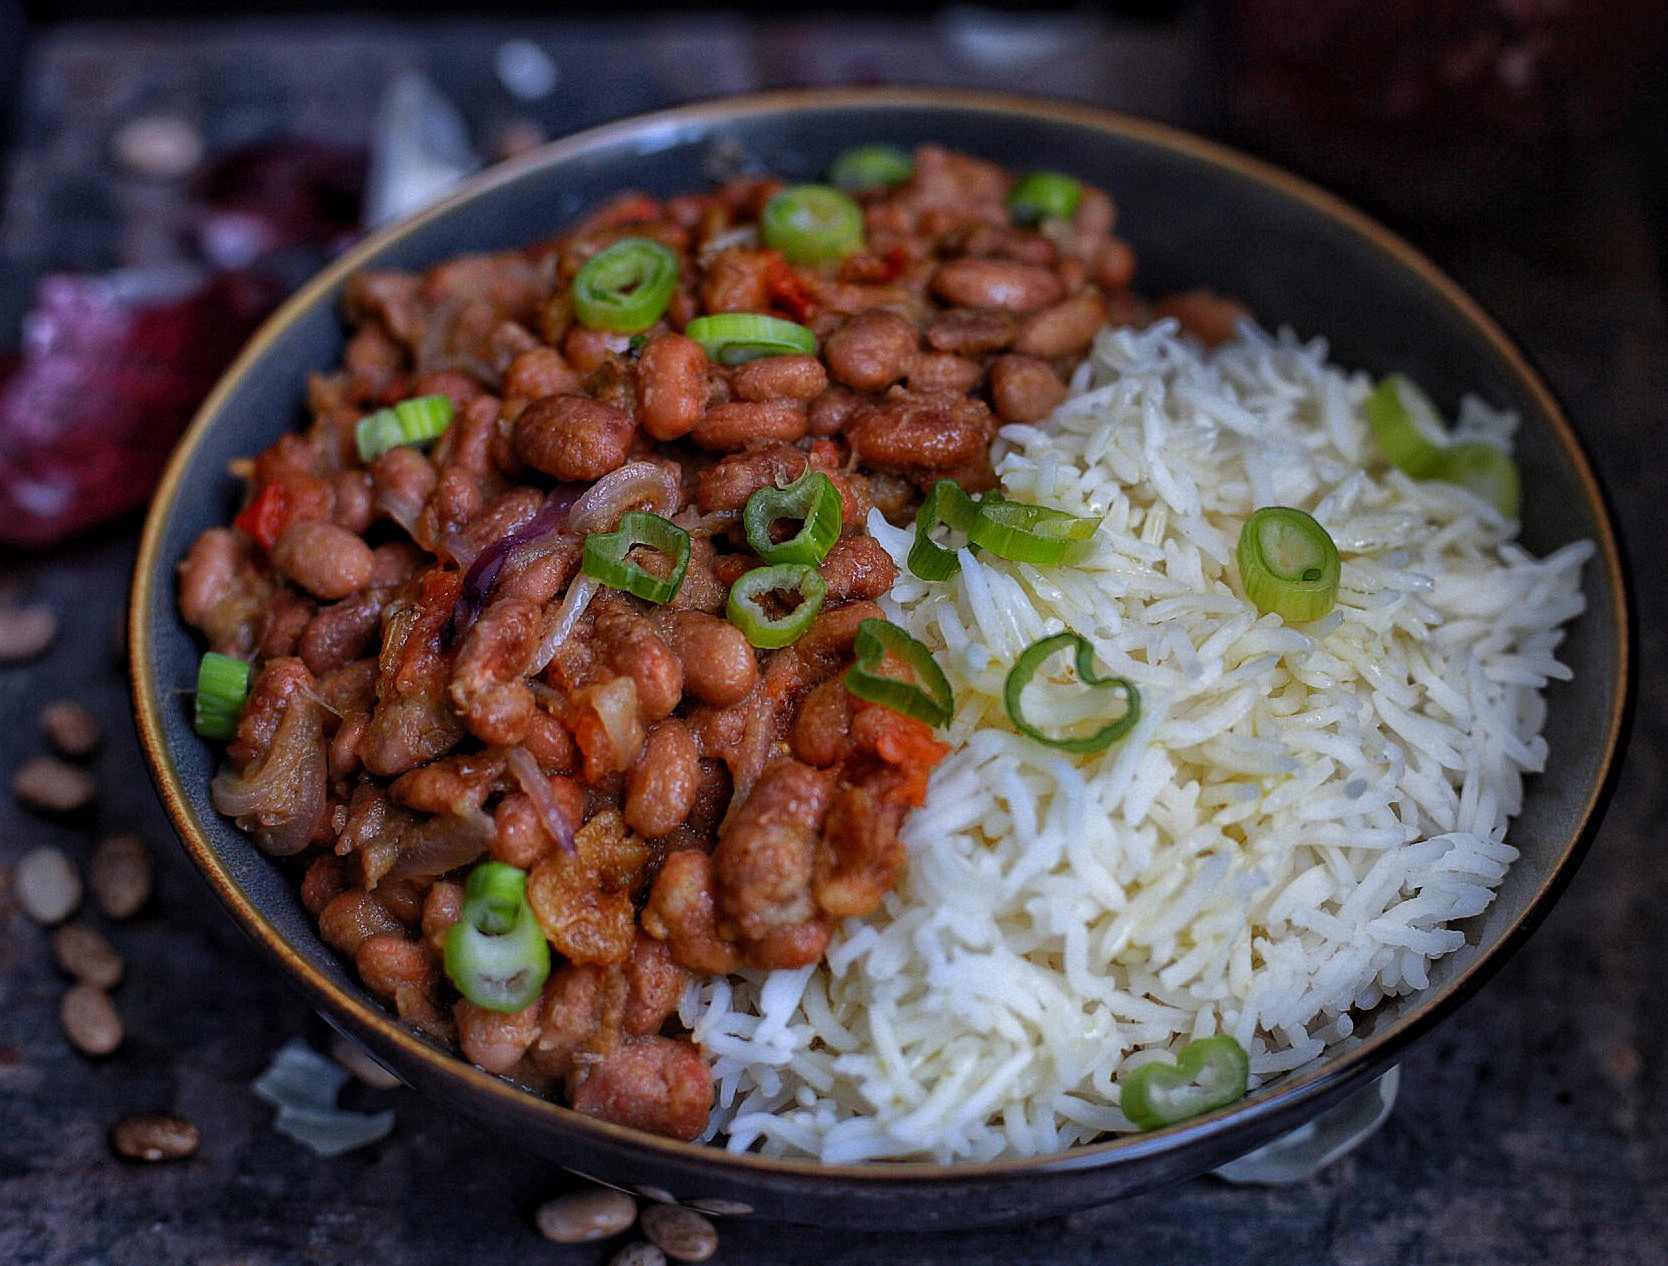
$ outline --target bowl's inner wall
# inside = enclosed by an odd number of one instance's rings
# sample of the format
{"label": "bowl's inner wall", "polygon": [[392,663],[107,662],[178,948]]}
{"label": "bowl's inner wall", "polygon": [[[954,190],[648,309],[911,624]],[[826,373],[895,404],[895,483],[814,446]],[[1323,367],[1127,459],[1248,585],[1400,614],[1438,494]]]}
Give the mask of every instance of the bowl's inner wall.
{"label": "bowl's inner wall", "polygon": [[[1336,362],[1376,374],[1400,369],[1424,384],[1450,416],[1463,391],[1520,412],[1524,420],[1518,455],[1525,485],[1523,542],[1537,554],[1600,532],[1591,491],[1534,396],[1484,335],[1445,300],[1435,286],[1361,234],[1245,173],[1142,139],[1060,121],[955,107],[887,103],[777,112],[715,122],[666,120],[505,180],[467,206],[437,217],[379,250],[371,266],[418,269],[467,252],[519,247],[548,236],[623,188],[668,194],[707,186],[716,160],[796,178],[818,178],[836,152],[857,141],[938,142],[1021,169],[1052,167],[1107,188],[1119,206],[1118,230],[1138,252],[1137,288],[1149,294],[1200,284],[1246,301],[1267,328],[1289,325],[1303,337],[1326,336]],[[231,392],[190,458],[161,538],[148,648],[168,746],[185,796],[231,877],[307,961],[377,1008],[320,939],[287,878],[209,804],[207,789],[218,756],[191,731],[188,696],[200,648],[176,616],[174,568],[198,533],[233,514],[242,485],[226,472],[230,459],[252,455],[303,421],[307,375],[336,365],[343,342],[338,287],[277,335]],[[1522,853],[1491,909],[1469,924],[1470,944],[1433,969],[1432,992],[1443,991],[1498,942],[1540,892],[1566,849],[1599,778],[1617,686],[1615,595],[1601,556],[1585,572],[1588,613],[1572,628],[1563,653],[1576,678],[1549,688],[1546,734],[1552,754],[1547,772],[1529,781],[1523,813],[1508,837]],[[1398,1028],[1429,1000],[1424,994],[1387,1003],[1372,1018],[1376,1031]]]}

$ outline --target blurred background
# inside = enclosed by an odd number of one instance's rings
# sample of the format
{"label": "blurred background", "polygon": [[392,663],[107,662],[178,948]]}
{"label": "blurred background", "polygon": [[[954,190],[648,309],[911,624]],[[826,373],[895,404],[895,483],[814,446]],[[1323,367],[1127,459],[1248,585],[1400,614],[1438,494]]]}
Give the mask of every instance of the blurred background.
{"label": "blurred background", "polygon": [[[483,166],[600,121],[694,99],[789,85],[886,82],[954,84],[1033,92],[1130,111],[1221,137],[1311,176],[1388,220],[1441,258],[1482,234],[1550,254],[1621,248],[1564,234],[1596,180],[1627,180],[1642,231],[1660,238],[1668,176],[1668,106],[1662,0],[1130,0],[1108,4],[749,6],[603,8],[565,3],[448,5],[437,0],[216,4],[201,0],[0,0],[7,180],[0,217],[0,412],[0,544],[43,545],[139,505],[170,437],[260,315],[361,231],[399,217]],[[117,364],[104,354],[115,340],[131,353]]]}
{"label": "blurred background", "polygon": [[[614,6],[566,4],[0,0],[0,604],[57,613],[44,656],[0,668],[0,767],[9,772],[43,747],[35,718],[50,699],[76,698],[103,721],[97,806],[77,819],[38,814],[0,797],[0,863],[41,842],[82,858],[109,831],[134,830],[156,846],[157,896],[114,937],[130,966],[117,1001],[129,1035],[119,1055],[93,1063],[65,1045],[44,933],[19,915],[0,869],[0,1262],[195,1263],[595,1261],[538,1241],[527,1212],[565,1181],[404,1092],[379,1092],[401,1123],[376,1150],[320,1162],[279,1137],[247,1084],[290,1036],[326,1036],[223,917],[176,848],[139,760],[116,651],[141,508],[173,438],[246,336],[277,301],[367,229],[415,209],[482,167],[588,125],[680,102],[785,86],[857,83],[954,84],[1070,99],[1160,119],[1224,140],[1306,174],[1392,224],[1482,300],[1538,361],[1594,451],[1635,551],[1645,664],[1662,663],[1668,576],[1660,549],[1668,353],[1659,262],[1668,232],[1668,0],[1136,0],[1105,4]],[[1668,1020],[1660,1005],[1660,926],[1668,867],[1657,841],[1668,806],[1668,676],[1645,670],[1630,764],[1591,860],[1528,948],[1403,1066],[1403,1102],[1380,1135],[1316,1179],[1268,1192],[1201,1181],[1038,1228],[887,1238],[818,1233],[822,1262],[1208,1262],[1662,1262],[1668,1259]],[[140,1171],[111,1160],[104,1133],[126,1112],[184,1111],[202,1130],[203,1152],[188,1164]],[[745,1222],[726,1235],[720,1261],[803,1262],[803,1238]]]}

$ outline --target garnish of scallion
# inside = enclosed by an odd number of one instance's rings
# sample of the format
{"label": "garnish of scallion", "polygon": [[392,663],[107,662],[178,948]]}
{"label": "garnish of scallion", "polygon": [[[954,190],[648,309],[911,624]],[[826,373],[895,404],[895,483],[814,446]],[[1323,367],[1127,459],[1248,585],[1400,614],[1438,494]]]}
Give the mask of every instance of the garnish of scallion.
{"label": "garnish of scallion", "polygon": [[762,238],[767,246],[780,252],[791,264],[816,265],[835,262],[863,248],[864,240],[864,219],[862,210],[847,194],[832,186],[808,184],[790,187],[773,196],[762,210],[760,221]]}
{"label": "garnish of scallion", "polygon": [[194,729],[200,737],[221,741],[229,740],[235,732],[242,708],[247,698],[251,670],[248,662],[217,652],[204,653],[199,665],[194,712]]}
{"label": "garnish of scallion", "polygon": [[1264,613],[1276,613],[1289,622],[1310,622],[1325,616],[1336,603],[1340,573],[1339,554],[1331,537],[1313,517],[1301,510],[1279,506],[1259,508],[1247,519],[1238,541],[1237,558],[1246,595]]}
{"label": "garnish of scallion", "polygon": [[399,446],[427,444],[442,435],[452,423],[455,410],[452,400],[442,393],[405,400],[391,407],[377,410],[361,419],[355,428],[355,443],[361,461],[368,463]]}

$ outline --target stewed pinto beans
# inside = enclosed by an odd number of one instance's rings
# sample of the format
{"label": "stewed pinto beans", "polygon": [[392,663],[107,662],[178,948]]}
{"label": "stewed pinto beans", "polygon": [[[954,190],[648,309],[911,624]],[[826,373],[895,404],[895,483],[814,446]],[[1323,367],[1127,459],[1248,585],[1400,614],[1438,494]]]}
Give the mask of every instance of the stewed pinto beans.
{"label": "stewed pinto beans", "polygon": [[[871,509],[904,524],[940,478],[974,492],[994,486],[990,447],[1000,424],[1039,421],[1057,404],[1098,328],[1149,314],[1128,289],[1134,264],[1105,193],[1085,188],[1069,216],[1021,216],[1007,203],[1017,175],[982,160],[923,145],[896,182],[854,196],[757,177],[666,199],[623,193],[556,238],[516,252],[458,258],[422,274],[364,272],[347,287],[345,362],[310,383],[311,423],[248,462],[245,505],[230,527],[207,530],[180,562],[180,612],[208,649],[198,691],[199,731],[228,741],[215,803],[292,867],[322,936],[406,1022],[487,1068],[605,1119],[688,1139],[703,1131],[715,1092],[705,1056],[676,1022],[677,997],[696,975],[816,963],[839,920],[873,912],[902,864],[899,830],[947,748],[925,720],[847,690],[860,628],[896,578],[894,562],[864,528]],[[1172,310],[1211,336],[1233,315],[1223,302],[1190,296]]]}

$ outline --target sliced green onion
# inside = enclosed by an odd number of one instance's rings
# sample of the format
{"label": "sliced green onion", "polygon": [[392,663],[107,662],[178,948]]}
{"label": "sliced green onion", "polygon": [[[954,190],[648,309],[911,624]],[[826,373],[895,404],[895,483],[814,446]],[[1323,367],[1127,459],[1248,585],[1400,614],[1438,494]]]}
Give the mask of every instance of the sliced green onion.
{"label": "sliced green onion", "polygon": [[646,238],[628,237],[616,241],[587,261],[574,277],[571,292],[574,313],[587,328],[621,334],[635,334],[654,324],[667,309],[680,275],[677,255],[663,244]]}
{"label": "sliced green onion", "polygon": [[1174,1064],[1160,1062],[1148,1063],[1121,1079],[1120,1105],[1126,1117],[1143,1130],[1159,1129],[1236,1102],[1245,1096],[1249,1077],[1249,1058],[1243,1047],[1229,1034],[1189,1042],[1181,1049]]}
{"label": "sliced green onion", "polygon": [[[1004,703],[1010,719],[1021,733],[1052,748],[1079,754],[1098,753],[1123,737],[1135,726],[1140,714],[1140,698],[1138,689],[1126,679],[1098,676],[1093,669],[1093,649],[1085,638],[1069,630],[1040,640],[1022,652],[1007,676],[1004,685]],[[1055,653],[1069,647],[1074,648],[1074,663],[1079,683],[1093,690],[1119,690],[1124,696],[1124,707],[1120,716],[1090,734],[1077,737],[1056,737],[1046,734],[1026,719],[1022,706],[1022,693],[1044,662]]]}
{"label": "sliced green onion", "polygon": [[816,354],[816,337],[810,330],[791,321],[756,313],[721,313],[697,317],[687,324],[685,334],[698,343],[712,360],[727,366],[738,365],[752,360],[788,354]]}
{"label": "sliced green onion", "polygon": [[[880,618],[860,622],[854,644],[855,661],[844,677],[846,689],[855,696],[882,705],[936,727],[947,726],[953,716],[954,700],[951,686],[928,648],[898,627]],[[889,659],[907,669],[914,680],[905,680],[885,671]]]}
{"label": "sliced green onion", "polygon": [[1008,501],[987,495],[977,503],[977,514],[972,517],[965,529],[972,543],[1005,559],[1042,565],[1076,564],[1092,553],[1099,524],[1095,518],[1075,515],[1052,508]]}
{"label": "sliced green onion", "polygon": [[808,265],[831,263],[862,249],[864,238],[863,210],[846,194],[829,185],[804,184],[780,191],[765,204],[759,221],[762,238],[766,246],[781,252],[790,263]]}
{"label": "sliced green onion", "polygon": [[1483,441],[1471,441],[1450,446],[1440,453],[1431,478],[1463,487],[1493,504],[1505,518],[1516,519],[1520,506],[1520,490],[1518,473],[1510,456],[1500,448]]}
{"label": "sliced green onion", "polygon": [[1428,396],[1406,376],[1392,373],[1379,382],[1362,406],[1379,444],[1393,465],[1414,480],[1437,480],[1464,487],[1493,504],[1506,518],[1516,518],[1520,505],[1519,475],[1508,452],[1480,440],[1454,444],[1441,416]]}
{"label": "sliced green onion", "polygon": [[403,401],[389,408],[380,409],[362,418],[355,428],[355,443],[361,461],[368,463],[399,446],[424,444],[437,438],[447,430],[453,420],[455,409],[451,398],[443,394],[433,394]]}
{"label": "sliced green onion", "polygon": [[1428,479],[1448,441],[1445,425],[1433,402],[1414,382],[1400,374],[1390,374],[1380,381],[1362,404],[1376,440],[1394,466],[1414,479]]}
{"label": "sliced green onion", "polygon": [[1082,196],[1083,188],[1080,182],[1069,176],[1057,172],[1035,171],[1021,178],[1010,190],[1006,204],[1012,219],[1019,224],[1031,227],[1044,219],[1069,219],[1074,215]]}
{"label": "sliced green onion", "polygon": [[246,661],[213,651],[204,653],[199,665],[194,714],[194,730],[203,738],[228,741],[235,732],[240,713],[247,698],[251,669]]}
{"label": "sliced green onion", "polygon": [[1237,558],[1246,595],[1263,613],[1273,612],[1290,622],[1307,622],[1323,618],[1336,604],[1341,566],[1336,546],[1324,528],[1307,512],[1287,507],[1264,507],[1254,512],[1243,526],[1237,549]]}
{"label": "sliced green onion", "polygon": [[942,522],[965,533],[976,513],[976,505],[954,480],[939,479],[917,512],[915,538],[907,559],[907,566],[911,573],[923,580],[938,581],[949,579],[960,571],[960,563],[956,551],[937,544],[930,536]]}
{"label": "sliced green onion", "polygon": [[[826,582],[813,566],[805,564],[777,564],[747,571],[732,585],[727,603],[727,615],[731,623],[741,630],[753,646],[763,649],[777,649],[791,644],[804,633],[819,611],[826,595]],[[802,600],[794,609],[779,617],[772,617],[762,605],[766,596],[777,591],[797,592]]]}
{"label": "sliced green onion", "polygon": [[[626,511],[620,515],[616,532],[589,534],[584,543],[582,568],[586,575],[605,584],[657,604],[669,603],[679,590],[689,563],[691,546],[688,532],[660,516],[646,511]],[[628,559],[629,551],[638,546],[648,546],[672,560],[672,572],[665,578],[655,575]]]}
{"label": "sliced green onion", "polygon": [[[842,504],[840,495],[832,480],[824,472],[807,470],[800,478],[783,488],[767,487],[757,490],[748,499],[743,510],[743,526],[749,546],[769,563],[820,564],[840,535],[842,523]],[[773,541],[771,531],[773,523],[782,517],[803,520],[799,531],[782,542]]]}
{"label": "sliced green onion", "polygon": [[548,943],[526,899],[526,872],[504,862],[487,862],[476,866],[467,879],[461,919],[448,930],[444,944],[444,965],[447,976],[467,1000],[484,1009],[500,1012],[518,1012],[539,997],[551,967]]}
{"label": "sliced green onion", "polygon": [[873,143],[847,149],[836,157],[829,170],[830,183],[848,193],[856,194],[880,190],[901,184],[910,179],[914,171],[913,160],[903,148],[887,144]]}

